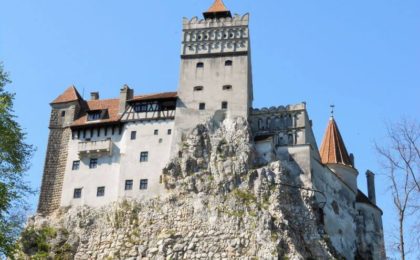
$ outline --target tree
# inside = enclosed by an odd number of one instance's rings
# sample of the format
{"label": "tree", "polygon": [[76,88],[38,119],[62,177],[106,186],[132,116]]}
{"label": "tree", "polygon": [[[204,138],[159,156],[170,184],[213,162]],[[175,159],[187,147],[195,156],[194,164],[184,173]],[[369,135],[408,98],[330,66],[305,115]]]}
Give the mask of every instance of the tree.
{"label": "tree", "polygon": [[15,249],[15,242],[19,235],[25,219],[25,209],[27,209],[27,204],[24,198],[32,191],[28,184],[24,181],[24,172],[28,169],[30,159],[34,151],[33,147],[25,143],[25,133],[16,121],[16,117],[13,114],[13,108],[14,94],[6,91],[5,87],[10,81],[7,73],[3,71],[3,66],[0,62],[0,255],[11,256]]}
{"label": "tree", "polygon": [[420,124],[416,121],[410,121],[405,119],[396,123],[387,125],[387,143],[380,145],[376,143],[376,150],[380,157],[385,173],[389,180],[389,185],[393,198],[393,203],[398,215],[398,234],[395,245],[402,259],[404,260],[410,252],[408,244],[418,248],[420,246],[419,242],[420,236],[415,232],[408,232],[407,225],[413,230],[420,230],[418,221],[420,217],[420,206],[419,202],[420,196],[420,188],[419,184],[420,176]]}

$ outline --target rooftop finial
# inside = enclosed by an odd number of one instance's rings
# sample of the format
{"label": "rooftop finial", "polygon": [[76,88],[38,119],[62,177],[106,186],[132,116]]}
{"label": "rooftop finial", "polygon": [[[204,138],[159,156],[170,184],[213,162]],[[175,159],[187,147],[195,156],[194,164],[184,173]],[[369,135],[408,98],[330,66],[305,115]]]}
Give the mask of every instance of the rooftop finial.
{"label": "rooftop finial", "polygon": [[330,106],[331,110],[330,114],[331,112],[331,119],[335,118],[334,117],[334,111],[335,105],[331,104]]}
{"label": "rooftop finial", "polygon": [[215,0],[213,4],[207,11],[203,13],[205,19],[224,18],[228,17],[232,17],[231,12],[227,9],[222,0]]}

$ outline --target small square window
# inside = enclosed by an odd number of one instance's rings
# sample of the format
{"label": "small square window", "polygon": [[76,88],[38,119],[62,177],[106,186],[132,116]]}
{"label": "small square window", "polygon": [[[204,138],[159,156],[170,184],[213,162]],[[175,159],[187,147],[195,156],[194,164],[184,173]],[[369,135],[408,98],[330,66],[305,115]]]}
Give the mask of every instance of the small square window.
{"label": "small square window", "polygon": [[232,60],[226,60],[225,62],[225,66],[232,66],[233,63]]}
{"label": "small square window", "polygon": [[93,158],[91,160],[90,158],[89,168],[92,169],[97,168],[98,160],[99,159]]}
{"label": "small square window", "polygon": [[66,112],[65,111],[61,111],[61,117],[65,117]]}
{"label": "small square window", "polygon": [[98,187],[97,190],[97,197],[103,197],[105,194],[105,187],[101,186],[103,187]]}
{"label": "small square window", "polygon": [[78,159],[77,161],[73,161],[72,168],[73,172],[75,170],[79,170],[80,166],[80,162]]}
{"label": "small square window", "polygon": [[203,68],[204,67],[204,63],[202,62],[198,62],[196,65],[197,68]]}
{"label": "small square window", "polygon": [[81,198],[82,194],[82,190],[81,188],[78,188],[74,189],[74,191],[73,198],[77,199]]}
{"label": "small square window", "polygon": [[202,91],[203,90],[203,86],[196,86],[192,89],[195,91]]}
{"label": "small square window", "polygon": [[126,180],[125,183],[125,190],[132,190],[133,188],[133,180]]}
{"label": "small square window", "polygon": [[232,85],[224,85],[223,88],[223,90],[231,90],[232,89]]}
{"label": "small square window", "polygon": [[205,103],[199,103],[199,110],[205,110]]}
{"label": "small square window", "polygon": [[224,101],[223,101],[221,105],[222,110],[223,109],[227,109],[228,107],[228,102]]}
{"label": "small square window", "polygon": [[145,152],[141,152],[140,155],[140,162],[147,162],[148,160],[148,153],[146,150]]}
{"label": "small square window", "polygon": [[158,135],[158,131],[159,133],[158,129],[155,129],[154,131],[154,135]]}
{"label": "small square window", "polygon": [[172,129],[168,129],[167,132],[168,135],[171,135],[172,133]]}
{"label": "small square window", "polygon": [[130,136],[131,140],[135,140],[136,138],[136,131],[131,131],[131,138]]}
{"label": "small square window", "polygon": [[140,182],[140,190],[146,190],[148,185],[148,180],[146,179],[141,179]]}

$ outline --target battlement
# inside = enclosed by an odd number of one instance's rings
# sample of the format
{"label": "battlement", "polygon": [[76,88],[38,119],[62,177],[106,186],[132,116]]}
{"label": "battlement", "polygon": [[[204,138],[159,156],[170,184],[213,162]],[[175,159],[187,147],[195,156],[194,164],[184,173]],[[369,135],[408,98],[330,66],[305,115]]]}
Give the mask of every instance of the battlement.
{"label": "battlement", "polygon": [[183,27],[182,52],[183,59],[193,55],[193,56],[207,54],[247,54],[249,49],[249,31],[248,29],[249,15],[245,14],[244,16],[237,15],[231,18],[230,17],[214,19],[204,19],[200,20],[196,17],[194,17],[190,20],[184,18]]}
{"label": "battlement", "polygon": [[249,17],[250,17],[249,13],[247,13],[243,15],[236,14],[232,17],[221,18],[211,19],[200,19],[196,16],[195,16],[190,19],[184,17],[183,20],[183,29],[197,29],[217,27],[241,26],[247,26],[249,23]]}

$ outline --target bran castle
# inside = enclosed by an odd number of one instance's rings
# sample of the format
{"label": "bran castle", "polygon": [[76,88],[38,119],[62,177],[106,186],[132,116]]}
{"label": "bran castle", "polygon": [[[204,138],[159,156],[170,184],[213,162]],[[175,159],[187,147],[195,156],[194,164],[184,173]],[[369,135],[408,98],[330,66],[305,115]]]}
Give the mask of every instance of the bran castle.
{"label": "bran castle", "polygon": [[312,129],[305,103],[258,109],[252,107],[253,95],[251,56],[249,29],[249,15],[232,15],[221,0],[217,0],[204,15],[204,19],[192,18],[183,21],[180,75],[178,91],[135,96],[133,89],[126,85],[121,88],[118,98],[100,100],[98,92],[92,92],[90,100],[84,100],[73,85],[51,102],[52,109],[49,127],[50,131],[38,209],[39,214],[48,215],[61,207],[91,206],[96,208],[127,197],[142,200],[164,195],[167,191],[162,180],[162,170],[172,157],[176,157],[180,141],[186,133],[209,118],[216,120],[242,117],[248,120],[252,135],[250,142],[256,151],[256,163],[260,165],[279,160],[294,160],[301,170],[300,177],[306,187],[321,191],[325,196],[318,195],[316,199],[325,206],[318,209],[322,223],[336,250],[349,259],[353,259],[357,254],[365,259],[385,259],[381,209],[376,205],[374,179],[374,174],[367,170],[368,197],[357,188],[358,171],[355,167],[353,155],[348,153],[334,117],[330,118],[323,141],[319,150]]}

